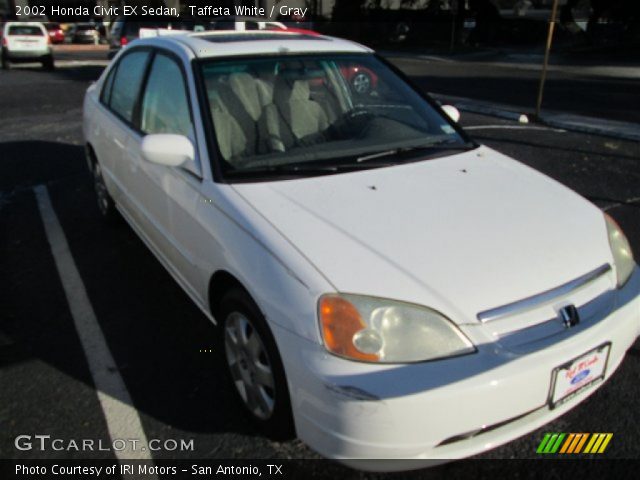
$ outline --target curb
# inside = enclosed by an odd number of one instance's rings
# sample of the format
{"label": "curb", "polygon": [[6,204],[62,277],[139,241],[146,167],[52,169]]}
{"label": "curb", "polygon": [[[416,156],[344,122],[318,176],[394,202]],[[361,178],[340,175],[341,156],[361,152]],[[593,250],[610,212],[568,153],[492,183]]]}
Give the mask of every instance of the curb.
{"label": "curb", "polygon": [[527,117],[528,121],[532,121],[553,127],[576,132],[593,134],[631,141],[640,141],[640,124],[604,119],[561,112],[548,111],[541,114],[540,118],[534,119],[533,115],[523,107],[493,103],[462,97],[432,93],[428,93],[442,103],[449,103],[462,111],[487,115],[514,121],[520,121],[523,115]]}

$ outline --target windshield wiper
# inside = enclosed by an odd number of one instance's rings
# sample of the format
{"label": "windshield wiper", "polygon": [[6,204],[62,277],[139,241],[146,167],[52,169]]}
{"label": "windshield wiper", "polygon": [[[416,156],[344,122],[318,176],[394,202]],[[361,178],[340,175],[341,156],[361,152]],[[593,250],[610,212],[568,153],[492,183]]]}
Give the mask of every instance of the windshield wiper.
{"label": "windshield wiper", "polygon": [[435,152],[453,150],[467,151],[476,147],[476,145],[470,142],[462,144],[446,142],[439,142],[435,143],[406,147],[401,147],[358,157],[356,160],[359,163],[366,162],[371,160],[408,153],[427,152]]}
{"label": "windshield wiper", "polygon": [[[385,157],[396,156],[408,153],[425,152],[430,153],[448,150],[460,150],[464,151],[476,148],[475,144],[470,142],[462,144],[446,142],[436,142],[431,144],[397,148],[358,157],[344,157],[333,159],[333,163],[318,163],[314,162],[304,163],[268,165],[256,165],[237,170],[226,172],[225,175],[231,178],[255,178],[275,176],[301,176],[299,177],[326,175],[351,171],[371,169],[397,165],[402,162],[388,160],[379,160]],[[344,162],[347,158],[351,161]]]}
{"label": "windshield wiper", "polygon": [[332,163],[327,165],[317,164],[289,164],[261,166],[250,167],[235,171],[227,172],[228,176],[236,178],[241,177],[256,177],[273,175],[296,176],[308,176],[332,174],[341,172],[374,168],[381,166],[385,166],[384,164],[364,165],[350,163],[346,164]]}

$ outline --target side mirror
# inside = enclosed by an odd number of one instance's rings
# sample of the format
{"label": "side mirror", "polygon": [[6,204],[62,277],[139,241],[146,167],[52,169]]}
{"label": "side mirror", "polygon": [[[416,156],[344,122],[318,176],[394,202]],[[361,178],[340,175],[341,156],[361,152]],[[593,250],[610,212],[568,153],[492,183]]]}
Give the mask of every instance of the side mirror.
{"label": "side mirror", "polygon": [[142,155],[147,161],[161,165],[175,167],[187,162],[194,161],[195,157],[195,151],[192,142],[185,136],[173,134],[151,134],[143,137],[141,148]]}
{"label": "side mirror", "polygon": [[451,105],[443,105],[441,108],[448,116],[452,120],[457,123],[459,120],[461,115],[460,114],[459,110],[455,107]]}

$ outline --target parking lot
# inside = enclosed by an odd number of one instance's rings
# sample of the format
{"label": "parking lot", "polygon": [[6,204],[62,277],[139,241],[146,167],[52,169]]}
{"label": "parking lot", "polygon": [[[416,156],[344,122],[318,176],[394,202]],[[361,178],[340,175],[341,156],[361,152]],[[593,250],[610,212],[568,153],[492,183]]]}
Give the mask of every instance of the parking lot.
{"label": "parking lot", "polygon": [[[116,398],[136,411],[147,439],[193,440],[193,449],[178,450],[160,449],[152,453],[153,459],[238,458],[318,458],[299,441],[275,443],[258,434],[247,420],[222,381],[220,355],[213,347],[213,327],[125,223],[112,227],[101,223],[84,158],[81,123],[83,90],[102,72],[102,62],[89,55],[69,53],[53,73],[26,65],[0,72],[0,341],[0,458],[115,458],[113,452],[17,451],[13,440],[20,434],[44,434],[63,439],[85,438],[108,441],[110,434],[86,356],[74,319],[57,263],[60,254],[48,241],[37,192],[46,191],[86,295],[130,398]],[[637,257],[640,253],[640,143],[516,122],[463,112],[461,122],[476,140],[509,155],[567,185],[612,215],[625,230]],[[640,345],[638,341],[609,383],[564,417],[538,431],[482,455],[488,459],[536,458],[535,450],[545,432],[612,432],[614,436],[605,458],[637,458],[640,441]],[[309,475],[318,478],[362,478],[362,474],[331,464],[309,463]],[[412,474],[417,478],[434,478],[475,468],[463,463]],[[429,80],[427,70],[421,76],[422,85]]]}

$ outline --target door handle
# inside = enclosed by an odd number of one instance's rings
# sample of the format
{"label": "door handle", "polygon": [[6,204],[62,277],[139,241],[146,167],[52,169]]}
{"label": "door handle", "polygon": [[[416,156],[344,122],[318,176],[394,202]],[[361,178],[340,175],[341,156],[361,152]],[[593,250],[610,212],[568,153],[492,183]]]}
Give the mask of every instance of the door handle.
{"label": "door handle", "polygon": [[124,144],[116,138],[114,138],[113,141],[119,148],[124,149]]}

